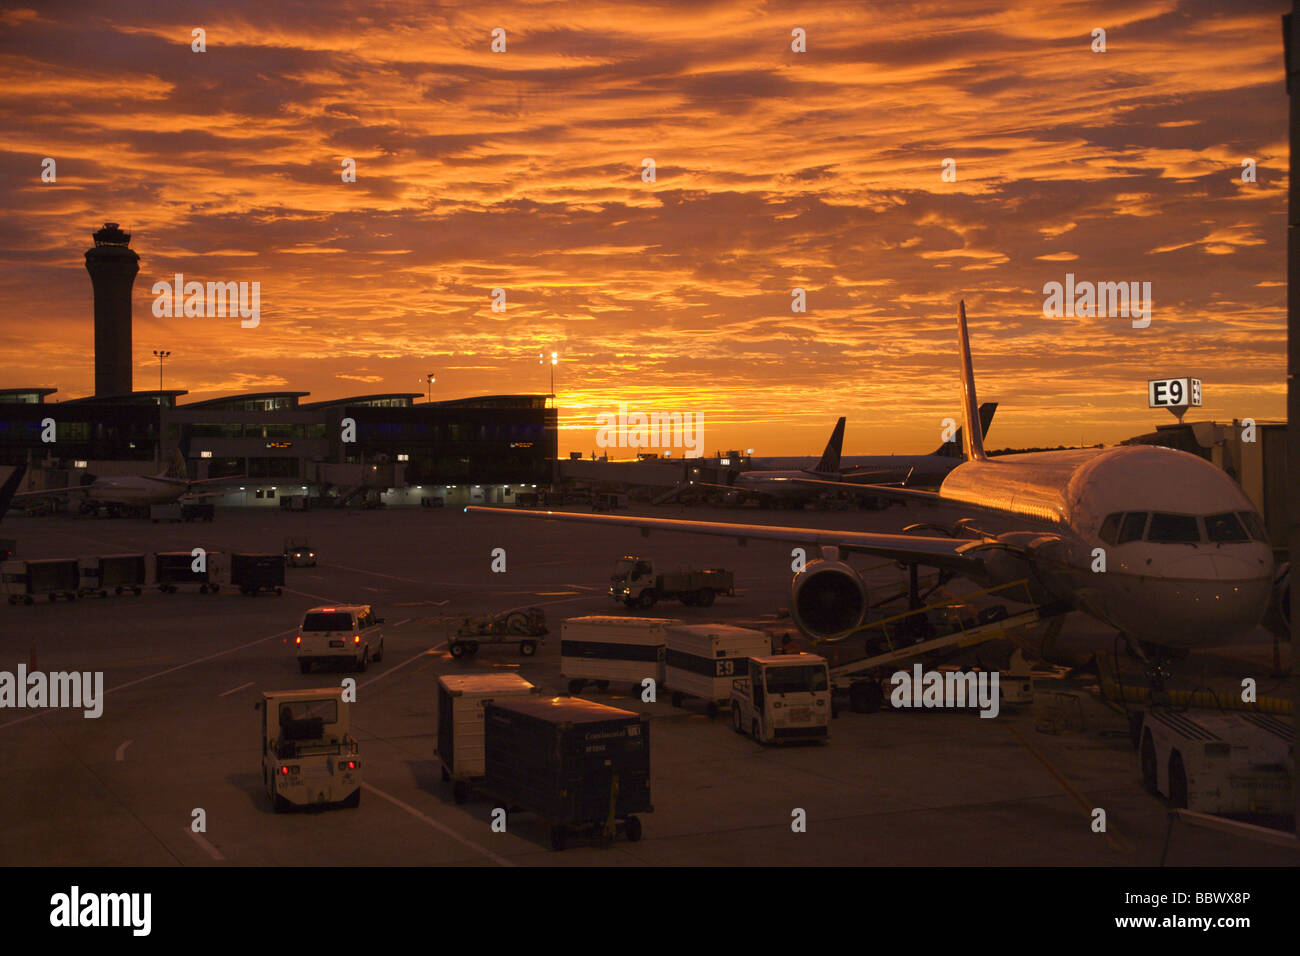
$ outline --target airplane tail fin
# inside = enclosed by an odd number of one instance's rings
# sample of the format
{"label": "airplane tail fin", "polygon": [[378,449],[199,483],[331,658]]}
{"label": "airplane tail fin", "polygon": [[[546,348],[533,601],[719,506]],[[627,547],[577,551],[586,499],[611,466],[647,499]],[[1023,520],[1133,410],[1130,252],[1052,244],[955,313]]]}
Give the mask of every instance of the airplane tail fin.
{"label": "airplane tail fin", "polygon": [[163,477],[177,479],[184,481],[188,480],[188,474],[185,460],[179,449],[174,449],[166,469],[163,474]]}
{"label": "airplane tail fin", "polygon": [[3,485],[0,485],[0,519],[1,521],[24,477],[27,470],[27,465],[23,464],[15,467],[13,471]]}
{"label": "airplane tail fin", "polygon": [[840,463],[846,418],[840,416],[820,460],[813,470],[820,473],[839,473]]}
{"label": "airplane tail fin", "polygon": [[963,397],[963,448],[966,458],[970,460],[987,460],[983,445],[983,434],[979,426],[978,405],[969,340],[964,300],[959,303],[958,332],[959,344],[961,353]]}
{"label": "airplane tail fin", "polygon": [[[964,429],[959,427],[955,433],[952,441],[943,443],[931,455],[939,457],[959,458],[964,456],[964,441],[963,437]],[[987,402],[980,405],[979,414],[982,436],[986,437],[998,405],[996,402]]]}

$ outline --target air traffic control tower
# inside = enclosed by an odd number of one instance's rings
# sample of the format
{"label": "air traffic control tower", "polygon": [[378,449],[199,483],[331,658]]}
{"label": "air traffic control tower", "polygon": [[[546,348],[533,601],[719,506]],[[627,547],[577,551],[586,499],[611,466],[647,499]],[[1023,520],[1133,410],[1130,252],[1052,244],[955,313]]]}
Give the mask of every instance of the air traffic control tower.
{"label": "air traffic control tower", "polygon": [[109,222],[93,234],[94,247],[85,252],[86,266],[92,280],[94,301],[95,396],[125,395],[133,392],[132,356],[132,286],[139,269],[139,255],[129,248],[130,235],[122,231],[116,223]]}

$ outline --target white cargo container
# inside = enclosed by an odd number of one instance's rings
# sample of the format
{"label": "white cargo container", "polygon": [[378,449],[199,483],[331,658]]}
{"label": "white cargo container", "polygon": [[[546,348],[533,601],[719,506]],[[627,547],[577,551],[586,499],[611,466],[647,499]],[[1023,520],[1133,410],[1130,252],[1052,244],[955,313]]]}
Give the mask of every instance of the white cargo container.
{"label": "white cargo container", "polygon": [[612,681],[628,682],[639,686],[646,677],[654,678],[657,686],[663,686],[665,679],[664,663],[667,628],[680,622],[674,619],[608,616],[599,615],[567,619],[562,624],[561,647],[561,675],[569,679],[569,693],[578,693],[590,682],[604,689]]}
{"label": "white cargo container", "polygon": [[481,779],[485,773],[484,734],[484,704],[498,698],[535,694],[539,689],[514,673],[482,673],[478,674],[444,675],[439,678],[436,739],[436,752],[442,764],[442,780],[453,782],[453,795],[456,803],[464,803],[468,799],[471,783]]}
{"label": "white cargo container", "polygon": [[715,714],[719,704],[730,701],[733,679],[747,675],[747,657],[768,657],[771,653],[771,640],[768,634],[755,630],[726,625],[703,624],[691,625],[676,624],[667,628],[665,662],[665,685],[672,693],[673,706],[680,706],[684,696],[706,700],[710,715]]}

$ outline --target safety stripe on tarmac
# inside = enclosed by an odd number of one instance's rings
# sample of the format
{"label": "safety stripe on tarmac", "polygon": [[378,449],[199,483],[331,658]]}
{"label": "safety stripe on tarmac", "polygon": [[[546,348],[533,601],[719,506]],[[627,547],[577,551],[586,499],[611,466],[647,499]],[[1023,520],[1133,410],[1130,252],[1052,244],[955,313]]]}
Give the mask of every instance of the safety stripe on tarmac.
{"label": "safety stripe on tarmac", "polygon": [[448,827],[429,817],[410,805],[368,783],[363,783],[362,787],[389,801],[398,807],[447,836],[482,854],[501,866],[506,867],[515,867],[514,863],[465,837]]}

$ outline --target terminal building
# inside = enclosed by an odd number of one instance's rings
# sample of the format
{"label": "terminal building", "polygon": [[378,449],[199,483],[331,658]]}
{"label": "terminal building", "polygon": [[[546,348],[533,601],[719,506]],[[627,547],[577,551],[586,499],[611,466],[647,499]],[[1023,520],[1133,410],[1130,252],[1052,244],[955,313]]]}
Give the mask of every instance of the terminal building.
{"label": "terminal building", "polygon": [[385,393],[309,402],[307,391],[266,391],[185,403],[185,389],[134,391],[131,376],[131,288],[138,269],[138,255],[129,248],[130,235],[108,222],[85,254],[93,288],[96,395],[58,402],[54,387],[0,387],[0,466],[30,464],[22,491],[88,484],[97,476],[159,474],[180,451],[189,479],[231,478],[229,486],[217,484],[205,491],[231,489],[217,504],[276,505],[285,497],[322,504],[512,503],[521,489],[550,484],[557,452],[557,408],[542,394],[492,395],[420,403],[420,393]]}

